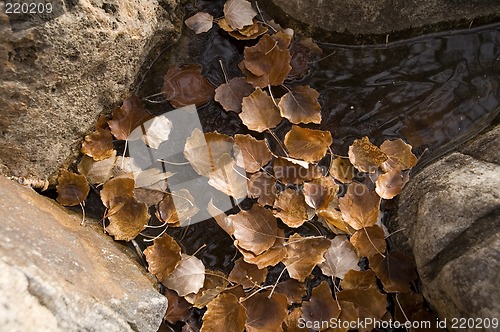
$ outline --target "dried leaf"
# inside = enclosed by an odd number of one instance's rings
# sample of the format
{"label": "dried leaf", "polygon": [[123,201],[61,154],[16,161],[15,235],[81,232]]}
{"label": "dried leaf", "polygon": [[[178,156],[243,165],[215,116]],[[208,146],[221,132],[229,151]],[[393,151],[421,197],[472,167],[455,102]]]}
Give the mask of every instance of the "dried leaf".
{"label": "dried leaf", "polygon": [[302,316],[306,324],[312,327],[316,330],[322,331],[327,329],[327,326],[321,326],[323,322],[328,322],[337,318],[340,314],[340,310],[333,298],[331,290],[327,282],[323,280],[318,286],[313,289],[311,297],[309,301],[304,301],[302,306],[303,314]]}
{"label": "dried leaf", "polygon": [[334,181],[331,177],[321,177],[305,183],[304,182],[303,191],[307,205],[316,210],[323,210],[328,209],[329,205],[335,200],[336,200],[339,187]]}
{"label": "dried leaf", "polygon": [[376,254],[368,258],[370,266],[375,272],[377,276],[381,281],[386,292],[399,292],[403,293],[410,290],[410,283],[417,278],[417,277],[413,263],[410,258],[399,251],[395,251],[384,255]]}
{"label": "dried leaf", "polygon": [[144,123],[146,121],[152,118],[152,117],[146,110],[137,96],[133,95],[124,101],[121,107],[119,107],[113,111],[112,119],[108,121],[111,132],[118,140],[127,140],[133,129]]}
{"label": "dried leaf", "polygon": [[86,135],[84,141],[82,145],[81,152],[86,155],[93,158],[95,161],[99,161],[104,160],[111,157],[114,150],[111,132],[107,129],[98,128],[90,135]]}
{"label": "dried leaf", "polygon": [[229,283],[227,279],[227,275],[219,271],[215,270],[209,271],[205,273],[205,279],[203,287],[195,294],[188,294],[185,298],[188,302],[192,303],[194,307],[201,309],[227,289]]}
{"label": "dried leaf", "polygon": [[239,116],[245,125],[251,130],[261,132],[275,127],[280,123],[282,119],[279,112],[274,103],[272,98],[265,92],[258,87],[251,95],[243,98],[242,103],[242,111]]}
{"label": "dried leaf", "polygon": [[162,282],[168,288],[176,291],[179,296],[185,296],[191,293],[197,293],[203,286],[205,278],[205,267],[199,259],[193,256],[182,254],[182,257],[176,267]]}
{"label": "dried leaf", "polygon": [[424,305],[424,300],[423,295],[413,292],[397,294],[396,293],[397,305],[395,306],[394,319],[402,323],[407,322],[407,318],[414,322],[413,315],[425,308]]}
{"label": "dried leaf", "polygon": [[309,181],[315,178],[318,178],[322,176],[322,172],[320,168],[315,165],[311,165],[307,169],[284,158],[276,158],[273,163],[273,170],[275,175],[278,180],[284,183],[289,184],[301,184],[305,181]]}
{"label": "dried leaf", "polygon": [[57,200],[61,205],[66,206],[72,206],[80,204],[87,198],[90,188],[87,181],[86,177],[84,175],[76,174],[72,172],[66,170],[62,170],[58,177],[57,194]]}
{"label": "dried leaf", "polygon": [[175,292],[168,289],[165,290],[165,295],[168,301],[167,311],[166,312],[164,318],[168,323],[174,324],[179,321],[183,321],[187,320],[190,315],[189,309],[193,306],[183,298],[178,296]]}
{"label": "dried leaf", "polygon": [[135,184],[135,182],[132,177],[126,176],[122,176],[118,177],[115,177],[106,182],[103,187],[100,193],[101,200],[106,207],[111,208],[112,205],[115,205],[114,200],[118,197],[129,196],[133,196]]}
{"label": "dried leaf", "polygon": [[203,317],[203,324],[200,332],[228,331],[243,332],[245,327],[245,322],[247,318],[245,309],[239,302],[236,296],[232,294],[221,294],[207,305],[207,310]]}
{"label": "dried leaf", "polygon": [[341,212],[332,206],[327,207],[329,208],[318,211],[317,213],[319,220],[324,222],[326,227],[336,234],[342,232],[346,234],[350,234],[354,231],[344,220]]}
{"label": "dried leaf", "polygon": [[257,203],[262,206],[268,205],[272,207],[277,196],[278,191],[276,187],[276,179],[272,176],[265,172],[259,172],[252,175],[248,184],[248,196],[252,198],[258,198]]}
{"label": "dried leaf", "polygon": [[352,236],[350,240],[356,249],[358,253],[359,257],[370,257],[376,254],[381,254],[385,252],[387,246],[384,232],[382,228],[376,225],[361,229],[356,231]]}
{"label": "dried leaf", "polygon": [[236,163],[229,154],[223,154],[217,162],[218,168],[208,175],[209,179],[208,184],[229,196],[231,196],[238,200],[246,197],[247,193],[247,180],[244,175],[245,171],[241,168],[236,166]]}
{"label": "dried leaf", "polygon": [[211,199],[209,203],[208,202],[207,210],[212,217],[223,230],[231,236],[234,232],[234,227],[232,224],[231,220],[227,218],[227,216],[223,211],[219,209],[213,204],[213,200]]}
{"label": "dried leaf", "polygon": [[188,225],[191,218],[198,213],[199,209],[195,204],[195,201],[193,197],[187,189],[182,189],[177,192],[167,193],[162,200],[158,203],[156,216],[157,215],[158,219],[174,227],[182,227]]}
{"label": "dried leaf", "polygon": [[246,26],[253,24],[253,19],[257,14],[251,3],[245,0],[227,0],[224,5],[224,17],[227,22],[234,30],[241,29]]}
{"label": "dried leaf", "polygon": [[380,198],[375,192],[370,192],[367,186],[354,182],[349,185],[349,186],[345,195],[339,199],[339,203],[343,218],[351,227],[357,230],[366,227],[372,227],[377,221],[379,212]]}
{"label": "dried leaf", "polygon": [[241,257],[235,261],[235,264],[228,277],[229,281],[237,284],[241,284],[245,288],[252,288],[256,287],[260,285],[264,282],[267,275],[267,269],[259,269],[256,265],[247,263]]}
{"label": "dried leaf", "polygon": [[181,66],[175,65],[170,68],[164,77],[163,92],[167,99],[174,107],[178,108],[189,105],[194,104],[198,106],[202,105],[210,100],[214,95],[214,88],[202,74],[202,67],[197,64],[189,64]]}
{"label": "dried leaf", "polygon": [[256,255],[259,255],[271,247],[275,242],[278,228],[276,219],[273,215],[272,212],[258,205],[254,204],[249,211],[242,210],[236,214],[228,216],[228,218],[234,227],[234,236],[239,247],[252,252]]}
{"label": "dried leaf", "polygon": [[302,322],[301,323],[302,312],[302,308],[300,307],[296,307],[292,309],[292,310],[287,316],[284,322],[286,326],[285,332],[308,332],[311,330],[309,329],[304,327],[300,327]]}
{"label": "dried leaf", "polygon": [[316,265],[324,261],[324,254],[330,246],[330,240],[323,238],[309,238],[300,236],[297,232],[288,239],[286,247],[287,255],[283,262],[287,268],[290,277],[302,282],[304,281],[306,277],[310,274]]}
{"label": "dried leaf", "polygon": [[209,31],[212,27],[213,23],[213,16],[207,13],[203,12],[199,12],[194,15],[188,18],[184,21],[187,27],[195,32],[195,34],[198,34]]}
{"label": "dried leaf", "polygon": [[258,21],[254,18],[252,23],[254,24],[246,26],[242,29],[236,30],[230,27],[225,18],[223,18],[217,21],[218,25],[225,31],[228,32],[229,35],[238,40],[250,40],[255,39],[260,36],[267,32],[268,30],[267,26],[262,23]]}
{"label": "dried leaf", "polygon": [[270,266],[274,266],[280,262],[285,258],[286,254],[286,249],[284,246],[284,230],[278,227],[277,237],[273,245],[269,249],[258,255],[253,254],[251,251],[248,251],[241,248],[236,244],[237,249],[242,253],[244,260],[248,263],[256,265],[261,269]]}
{"label": "dried leaf", "polygon": [[332,142],[332,137],[330,132],[299,127],[294,125],[290,131],[285,136],[284,143],[291,157],[303,160],[312,163],[319,161],[325,156],[328,149]]}
{"label": "dried leaf", "polygon": [[351,270],[360,270],[358,263],[359,259],[352,245],[346,237],[342,236],[336,236],[334,239],[330,240],[330,246],[324,255],[325,261],[319,264],[319,266],[324,274],[326,275],[343,279],[346,273]]}
{"label": "dried leaf", "polygon": [[[138,133],[145,144],[151,148],[158,149],[161,143],[167,140],[169,136],[172,129],[172,124],[171,120],[164,115],[159,115],[150,120],[143,123],[144,129],[138,130]],[[135,133],[135,130],[129,139],[133,139],[132,137]]]}
{"label": "dried leaf", "polygon": [[366,289],[370,287],[376,287],[377,283],[376,276],[373,270],[359,271],[354,270],[350,270],[345,274],[344,279],[340,282],[340,286],[344,289]]}
{"label": "dried leaf", "polygon": [[336,157],[338,158],[333,159],[330,166],[329,172],[332,177],[339,181],[343,183],[351,183],[353,178],[355,175],[356,171],[354,167],[348,158],[340,157]]}
{"label": "dried leaf", "polygon": [[295,303],[302,303],[302,298],[306,296],[307,292],[305,284],[294,279],[289,279],[278,284],[275,289],[275,292],[285,295],[287,297],[288,305],[291,305]]}
{"label": "dried leaf", "polygon": [[259,293],[246,299],[243,303],[247,316],[247,320],[245,326],[247,332],[256,332],[283,331],[282,324],[287,314],[287,301],[286,296],[274,292],[270,298],[266,291],[266,293]]}
{"label": "dried leaf", "polygon": [[376,182],[376,186],[375,191],[381,198],[386,199],[391,199],[398,195],[401,191],[403,187],[404,183],[403,178],[400,171],[396,169],[394,169],[386,173],[379,175]]}
{"label": "dried leaf", "polygon": [[354,166],[359,170],[363,172],[373,173],[377,171],[378,167],[388,159],[386,154],[380,150],[377,146],[373,145],[366,136],[361,139],[356,139],[350,147],[348,153],[349,159]]}
{"label": "dried leaf", "polygon": [[377,286],[373,286],[366,289],[345,289],[337,293],[337,300],[350,302],[356,305],[357,307],[362,308],[372,315],[378,318],[383,317],[386,312],[387,296],[379,291]]}
{"label": "dried leaf", "polygon": [[148,211],[148,206],[144,203],[138,202],[134,196],[118,196],[113,199],[113,204],[108,207],[111,212],[116,207],[123,206],[109,216],[108,215],[109,224],[105,229],[107,233],[113,236],[115,240],[131,241],[143,230],[148,223],[150,218]]}
{"label": "dried leaf", "polygon": [[248,173],[254,173],[258,171],[272,159],[272,155],[265,141],[266,140],[258,140],[253,137],[254,136],[237,134],[234,138],[234,153],[237,165],[244,168]]}
{"label": "dried leaf", "polygon": [[381,167],[385,172],[389,172],[391,170],[404,170],[409,169],[416,165],[417,161],[416,156],[412,152],[412,146],[406,143],[399,138],[395,140],[388,140],[384,141],[380,147],[380,150],[387,155],[388,159],[382,163]]}
{"label": "dried leaf", "polygon": [[161,237],[154,239],[153,245],[144,250],[144,254],[148,263],[148,270],[157,277],[160,282],[163,282],[175,269],[181,258],[181,248],[173,238],[167,234],[163,234]]}
{"label": "dried leaf", "polygon": [[89,183],[94,184],[102,184],[109,180],[113,175],[113,168],[116,162],[116,151],[114,150],[111,156],[108,158],[100,161],[96,161],[90,157],[86,156],[83,156],[77,167],[79,173],[85,175]]}
{"label": "dried leaf", "polygon": [[281,115],[286,118],[292,123],[296,124],[301,123],[314,123],[319,124],[321,121],[321,115],[320,111],[321,107],[318,101],[319,93],[314,89],[308,86],[301,85],[295,87],[281,98],[278,105]]}
{"label": "dried leaf", "polygon": [[281,192],[278,197],[274,203],[274,208],[275,210],[274,215],[282,220],[287,226],[294,228],[300,227],[307,219],[308,221],[307,208],[305,202],[304,195],[300,192],[298,192],[290,188],[288,188]]}
{"label": "dried leaf", "polygon": [[309,71],[309,63],[311,59],[311,51],[309,48],[298,42],[293,42],[290,48],[291,60],[290,64],[292,69],[288,75],[288,79],[293,80],[298,80],[304,77]]}
{"label": "dried leaf", "polygon": [[254,92],[253,86],[246,82],[244,77],[235,77],[228,82],[220,85],[215,91],[215,101],[219,102],[222,106],[225,111],[232,111],[239,114],[242,110],[242,102],[243,98],[248,96]]}

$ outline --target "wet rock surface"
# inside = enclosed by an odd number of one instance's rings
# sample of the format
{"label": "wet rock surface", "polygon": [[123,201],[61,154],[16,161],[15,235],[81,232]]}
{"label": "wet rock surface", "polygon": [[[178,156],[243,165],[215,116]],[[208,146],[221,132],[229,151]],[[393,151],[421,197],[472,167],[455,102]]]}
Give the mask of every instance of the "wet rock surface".
{"label": "wet rock surface", "polygon": [[0,325],[2,330],[21,331],[157,331],[167,307],[167,299],[156,290],[156,283],[141,265],[137,263],[135,255],[128,249],[103,233],[102,228],[94,221],[88,221],[87,226],[80,226],[81,216],[70,212],[47,198],[0,176],[0,214],[2,218],[0,224],[1,243],[0,247]]}
{"label": "wet rock surface", "polygon": [[82,0],[78,1],[54,1],[54,15],[43,18],[5,15],[5,1],[0,1],[0,160],[3,173],[21,177],[47,178],[55,174],[59,167],[66,166],[76,157],[83,136],[91,131],[100,113],[109,112],[118,105],[139,74],[141,66],[145,65],[160,52],[162,47],[176,38],[180,22],[176,15],[178,0],[147,1],[143,0]]}

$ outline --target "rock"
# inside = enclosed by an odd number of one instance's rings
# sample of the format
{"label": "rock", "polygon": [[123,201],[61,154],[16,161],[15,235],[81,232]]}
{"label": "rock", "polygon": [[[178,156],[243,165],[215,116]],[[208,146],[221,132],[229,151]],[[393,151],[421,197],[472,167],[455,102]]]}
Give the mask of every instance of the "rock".
{"label": "rock", "polygon": [[475,26],[481,23],[497,21],[500,17],[500,3],[495,0],[475,0],[471,1],[453,0],[416,0],[402,1],[380,0],[373,1],[355,0],[328,1],[320,0],[273,0],[259,2],[260,6],[279,23],[291,28],[302,31],[323,41],[327,40],[352,44],[359,36],[353,35],[365,35],[357,41],[362,42],[367,40],[368,36],[377,35],[381,36],[370,41],[379,43],[384,42],[387,34],[390,41],[440,30],[454,28],[468,28],[471,24]]}
{"label": "rock", "polygon": [[58,15],[48,16],[22,16],[30,20],[24,21],[13,13],[9,17],[5,14],[5,1],[0,1],[0,160],[2,173],[20,177],[49,178],[53,179],[60,167],[64,168],[76,158],[83,136],[92,132],[94,124],[100,113],[109,113],[118,105],[133,86],[134,82],[140,80],[140,66],[147,66],[159,53],[164,45],[171,43],[177,36],[180,24],[176,13],[179,0],[91,0],[65,1],[51,1]]}
{"label": "rock", "polygon": [[21,331],[156,331],[161,323],[167,307],[167,299],[156,290],[157,284],[138,262],[134,253],[105,234],[96,221],[88,221],[86,226],[80,226],[81,216],[70,212],[49,199],[0,176],[0,212],[2,219],[0,230],[2,237],[0,244],[0,306],[0,330]]}
{"label": "rock", "polygon": [[500,267],[500,163],[498,163],[498,152],[500,148],[500,127],[496,127],[454,152],[426,167],[409,182],[401,194],[396,213],[389,222],[390,231],[402,230],[392,236],[396,246],[413,253],[421,279],[424,295],[441,317],[450,320],[454,317],[477,318],[495,317],[500,311],[500,290],[498,286],[498,271]]}

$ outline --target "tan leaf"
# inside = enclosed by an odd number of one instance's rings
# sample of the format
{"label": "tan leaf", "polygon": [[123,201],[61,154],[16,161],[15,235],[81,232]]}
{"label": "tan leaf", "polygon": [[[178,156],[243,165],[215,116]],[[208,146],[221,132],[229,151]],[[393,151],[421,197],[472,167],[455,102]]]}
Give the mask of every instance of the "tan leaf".
{"label": "tan leaf", "polygon": [[321,115],[320,111],[321,107],[318,101],[319,93],[314,89],[308,86],[302,86],[295,86],[291,91],[285,94],[280,100],[278,105],[281,115],[286,118],[292,123],[296,124],[301,123],[313,123],[317,124],[321,123]]}
{"label": "tan leaf", "polygon": [[286,245],[287,255],[283,261],[291,278],[303,282],[305,279],[312,271],[316,265],[324,261],[324,254],[330,246],[330,241],[325,238],[309,238],[300,236],[297,232],[289,238]]}
{"label": "tan leaf", "polygon": [[332,137],[330,132],[299,127],[294,125],[290,131],[285,136],[284,143],[291,157],[313,163],[317,162],[323,158],[332,142]]}
{"label": "tan leaf", "polygon": [[278,180],[284,183],[289,184],[294,184],[298,185],[303,183],[305,181],[309,181],[315,178],[318,178],[322,176],[322,172],[320,168],[315,165],[310,165],[307,169],[301,166],[283,158],[278,158],[273,161],[273,170],[275,175]]}
{"label": "tan leaf", "polygon": [[199,209],[195,204],[194,198],[187,189],[182,189],[177,192],[167,193],[158,204],[156,214],[158,219],[172,226],[177,227],[188,225],[191,218],[198,213]]}
{"label": "tan leaf", "polygon": [[167,140],[169,136],[172,129],[172,124],[171,120],[164,115],[159,115],[150,120],[144,122],[143,127],[138,133],[145,144],[151,148],[158,149],[161,143]]}
{"label": "tan leaf", "polygon": [[195,34],[198,34],[209,31],[212,27],[213,23],[213,16],[207,13],[203,12],[198,12],[184,21],[187,27],[195,32]]}
{"label": "tan leaf", "polygon": [[336,236],[334,239],[330,240],[330,246],[324,255],[325,261],[319,264],[319,266],[324,274],[326,275],[343,279],[346,273],[351,270],[360,270],[358,265],[359,259],[352,245],[345,236]]}
{"label": "tan leaf", "polygon": [[174,107],[178,108],[189,105],[194,104],[198,106],[202,105],[210,100],[214,95],[214,88],[202,74],[202,67],[197,64],[189,64],[181,66],[175,65],[170,68],[164,77],[163,92],[167,99]]}
{"label": "tan leaf", "polygon": [[285,258],[286,254],[286,249],[284,246],[284,230],[278,227],[277,237],[273,245],[268,249],[262,253],[258,255],[256,255],[250,251],[245,250],[240,247],[236,244],[237,249],[242,253],[244,260],[248,263],[252,264],[257,265],[258,268],[262,269],[269,266],[274,266],[280,262]]}
{"label": "tan leaf", "polygon": [[417,278],[414,265],[411,258],[398,251],[392,252],[384,255],[378,254],[369,257],[369,262],[370,266],[375,272],[377,276],[381,281],[386,292],[399,292],[403,293],[410,290],[410,283]]}
{"label": "tan leaf", "polygon": [[193,256],[182,254],[182,257],[174,270],[163,279],[162,283],[168,288],[176,291],[179,296],[184,296],[191,293],[197,293],[203,286],[205,278],[205,267],[199,259]]}
{"label": "tan leaf", "polygon": [[300,227],[308,218],[307,213],[307,208],[305,202],[304,195],[300,192],[298,192],[290,188],[288,188],[281,192],[278,197],[274,203],[274,208],[275,210],[274,215],[282,220],[287,226],[294,228]]}
{"label": "tan leaf", "polygon": [[339,283],[343,290],[344,289],[366,289],[373,286],[376,287],[377,280],[374,272],[370,268],[370,270],[361,271],[351,270],[346,273],[343,280]]}
{"label": "tan leaf", "polygon": [[316,210],[323,210],[328,209],[329,205],[335,200],[336,200],[339,187],[334,181],[331,177],[321,177],[305,183],[304,182],[303,191],[306,203],[312,208]]}
{"label": "tan leaf", "polygon": [[261,167],[265,166],[272,159],[272,155],[265,141],[266,140],[258,140],[253,137],[254,136],[237,134],[234,138],[234,153],[237,165],[244,168],[247,172],[252,173],[259,171]]}
{"label": "tan leaf", "polygon": [[259,293],[246,299],[243,303],[247,316],[247,320],[245,326],[247,332],[256,332],[283,331],[282,324],[287,314],[287,301],[286,296],[274,292],[270,298],[267,292],[265,293]]}
{"label": "tan leaf", "polygon": [[285,295],[287,297],[288,305],[291,305],[295,303],[302,303],[302,298],[306,296],[307,290],[305,284],[294,279],[289,279],[278,284],[275,289],[275,292]]}
{"label": "tan leaf", "polygon": [[212,172],[208,175],[209,179],[208,184],[229,196],[231,196],[238,200],[246,197],[247,193],[247,178],[244,176],[245,170],[237,166],[233,158],[228,154],[223,154],[217,162],[217,169]]}
{"label": "tan leaf", "polygon": [[380,147],[380,150],[387,155],[388,159],[382,163],[381,167],[385,172],[389,172],[391,170],[404,170],[409,169],[416,165],[417,161],[416,156],[412,152],[412,146],[406,143],[399,138],[395,140],[388,140],[384,141]]}
{"label": "tan leaf", "polygon": [[330,175],[337,180],[343,183],[351,183],[354,176],[356,172],[354,167],[348,158],[341,157],[337,157],[332,160],[329,171]]}
{"label": "tan leaf", "polygon": [[336,234],[342,233],[349,234],[353,233],[354,231],[344,220],[341,212],[332,206],[330,206],[326,209],[324,209],[317,212],[318,217],[320,221],[324,222],[326,227]]}
{"label": "tan leaf", "polygon": [[385,199],[391,199],[398,195],[401,191],[403,187],[404,183],[403,178],[400,171],[395,168],[387,173],[382,174],[377,177],[375,192],[382,198]]}
{"label": "tan leaf", "polygon": [[118,140],[127,140],[132,130],[151,118],[152,117],[146,110],[137,96],[133,95],[124,101],[121,107],[119,107],[113,111],[112,119],[108,121],[111,132]]}
{"label": "tan leaf", "polygon": [[252,288],[256,287],[264,282],[267,275],[267,269],[259,269],[256,265],[247,263],[241,257],[235,261],[235,264],[228,277],[229,281],[237,284],[241,284],[245,288]]}
{"label": "tan leaf", "polygon": [[93,158],[96,161],[100,161],[111,157],[114,150],[111,132],[107,129],[98,128],[90,135],[86,135],[84,141],[82,145],[81,152],[86,155]]}
{"label": "tan leaf", "polygon": [[163,234],[161,237],[154,239],[153,245],[144,250],[144,254],[148,263],[148,270],[157,277],[160,282],[163,282],[170,273],[174,270],[181,259],[181,248],[173,238],[167,234]]}
{"label": "tan leaf", "polygon": [[267,26],[262,23],[258,21],[254,18],[253,20],[253,24],[246,26],[241,29],[236,30],[230,27],[225,18],[223,18],[218,20],[218,25],[231,36],[236,39],[241,40],[250,40],[255,39],[260,36],[267,32],[268,30]]}
{"label": "tan leaf", "polygon": [[203,332],[226,331],[243,332],[245,327],[245,322],[247,318],[245,309],[239,302],[236,296],[232,294],[222,294],[207,304],[207,310],[203,317],[203,324],[200,331]]}
{"label": "tan leaf", "polygon": [[205,272],[206,273],[203,287],[195,294],[189,294],[184,297],[188,302],[192,303],[194,307],[201,309],[227,289],[229,283],[227,279],[227,275],[219,271],[215,270]]}
{"label": "tan leaf", "polygon": [[232,224],[231,220],[227,218],[227,215],[221,210],[216,207],[215,206],[212,199],[211,198],[208,204],[207,209],[207,210],[212,217],[213,218],[214,218],[217,223],[227,234],[232,235],[234,232],[234,227]]}
{"label": "tan leaf", "polygon": [[113,174],[113,168],[116,162],[116,151],[114,150],[112,154],[109,158],[100,161],[96,161],[88,156],[83,156],[77,167],[79,173],[85,175],[89,183],[94,184],[103,184],[111,178]]}
{"label": "tan leaf", "polygon": [[[316,327],[319,323],[336,319],[340,314],[340,310],[332,295],[331,289],[326,281],[322,281],[318,286],[313,289],[311,297],[309,301],[304,301],[302,305],[303,312],[302,316],[306,324]],[[320,331],[326,330],[328,326],[321,326],[317,329]]]}
{"label": "tan leaf", "polygon": [[285,332],[308,332],[311,330],[305,327],[299,327],[302,326],[301,318],[303,313],[302,312],[302,308],[300,307],[296,307],[291,310],[291,311],[287,316],[284,322],[286,326]]}
{"label": "tan leaf", "polygon": [[257,203],[262,206],[268,205],[272,207],[277,196],[278,191],[276,187],[276,179],[272,176],[265,172],[259,172],[252,175],[248,184],[248,196],[252,198],[258,198]]}
{"label": "tan leaf", "polygon": [[241,29],[246,26],[253,24],[253,18],[258,14],[253,8],[250,2],[245,0],[227,0],[224,5],[224,17],[228,24],[234,29]]}
{"label": "tan leaf", "polygon": [[387,296],[379,291],[377,286],[373,286],[366,289],[345,289],[337,293],[337,300],[350,302],[356,305],[357,307],[365,309],[367,312],[373,315],[378,318],[383,317],[386,312],[387,300]]}
{"label": "tan leaf", "polygon": [[117,211],[108,216],[109,224],[105,229],[107,233],[113,236],[115,240],[131,241],[143,230],[148,223],[150,218],[148,211],[148,206],[144,203],[139,203],[134,196],[119,196],[112,199],[113,204],[108,207],[111,212],[116,207],[121,207]]}
{"label": "tan leaf", "polygon": [[280,123],[282,119],[271,97],[265,92],[258,87],[252,94],[242,99],[242,111],[239,116],[245,125],[251,130],[261,132],[275,127]]}
{"label": "tan leaf", "polygon": [[220,85],[215,91],[215,101],[219,102],[222,106],[225,111],[232,111],[239,114],[242,110],[242,104],[243,98],[248,96],[254,92],[253,86],[246,82],[244,77],[235,77],[228,82]]}
{"label": "tan leaf", "polygon": [[352,236],[350,240],[356,249],[358,253],[359,257],[369,257],[379,253],[381,254],[385,252],[386,248],[386,243],[384,231],[380,226],[374,225],[374,226],[361,229],[356,231]]}
{"label": "tan leaf", "polygon": [[189,309],[193,306],[183,298],[178,296],[176,292],[166,289],[165,291],[165,295],[168,301],[167,310],[164,317],[165,320],[172,324],[174,324],[179,321],[183,321],[187,320],[190,315]]}
{"label": "tan leaf", "polygon": [[58,196],[57,195],[57,200],[61,205],[66,206],[72,206],[80,204],[87,198],[90,188],[86,178],[84,175],[77,174],[66,170],[62,170],[59,175],[58,180],[58,184],[56,188]]}
{"label": "tan leaf", "polygon": [[373,173],[377,171],[378,167],[388,159],[386,154],[380,150],[377,146],[373,145],[366,136],[361,139],[356,139],[353,143],[349,148],[348,154],[350,162],[359,170],[363,172]]}
{"label": "tan leaf", "polygon": [[345,195],[339,199],[339,203],[343,218],[351,227],[357,230],[375,225],[377,221],[379,213],[380,197],[374,192],[370,192],[367,186],[354,182],[349,185],[349,186]]}
{"label": "tan leaf", "polygon": [[271,247],[275,242],[278,228],[276,219],[273,215],[272,212],[258,205],[254,204],[249,211],[242,210],[236,214],[228,216],[228,218],[234,227],[234,236],[239,247],[252,252],[256,255],[259,255]]}
{"label": "tan leaf", "polygon": [[115,177],[107,181],[104,185],[100,193],[100,196],[103,203],[109,210],[112,205],[116,205],[113,201],[118,197],[129,196],[133,196],[134,190],[135,182],[132,177],[126,176],[118,176],[120,177]]}

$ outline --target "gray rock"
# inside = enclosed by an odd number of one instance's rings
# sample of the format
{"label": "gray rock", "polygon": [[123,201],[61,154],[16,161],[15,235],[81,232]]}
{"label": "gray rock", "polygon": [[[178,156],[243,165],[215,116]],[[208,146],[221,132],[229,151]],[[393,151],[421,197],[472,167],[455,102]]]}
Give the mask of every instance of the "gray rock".
{"label": "gray rock", "polygon": [[0,330],[4,331],[156,331],[161,323],[167,307],[167,299],[156,290],[157,283],[136,260],[134,253],[105,234],[96,221],[88,221],[86,226],[81,226],[81,216],[70,212],[49,199],[0,176],[0,213],[2,220],[0,227],[1,238],[0,247]]}
{"label": "gray rock", "polygon": [[38,17],[27,17],[25,21],[14,14],[9,17],[5,14],[5,1],[0,1],[0,160],[2,173],[21,177],[48,178],[55,175],[60,167],[66,167],[75,159],[84,135],[90,133],[100,113],[110,112],[118,105],[138,78],[141,66],[145,66],[160,53],[160,48],[177,38],[180,22],[176,15],[178,0],[81,0],[77,1],[51,1],[59,13],[43,20]]}
{"label": "gray rock", "polygon": [[459,152],[454,152],[425,168],[412,179],[404,189],[400,196],[396,215],[390,220],[389,227],[391,231],[402,230],[392,236],[397,246],[414,255],[418,271],[421,278],[424,295],[442,318],[465,317],[495,317],[500,311],[500,289],[498,285],[498,273],[500,266],[500,166],[498,162],[498,151],[500,151],[500,127],[497,127],[462,147]]}

